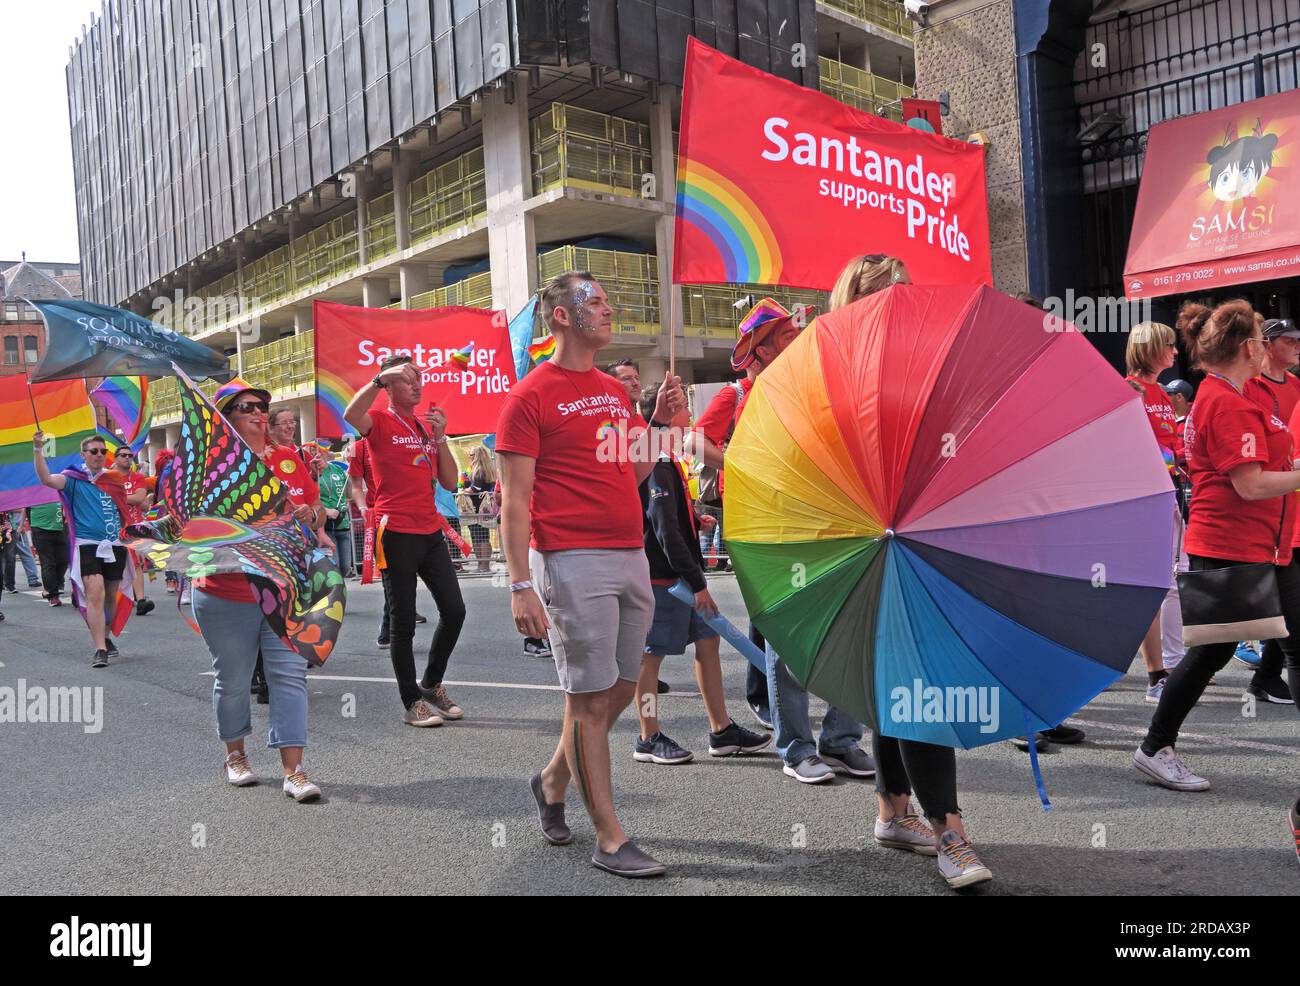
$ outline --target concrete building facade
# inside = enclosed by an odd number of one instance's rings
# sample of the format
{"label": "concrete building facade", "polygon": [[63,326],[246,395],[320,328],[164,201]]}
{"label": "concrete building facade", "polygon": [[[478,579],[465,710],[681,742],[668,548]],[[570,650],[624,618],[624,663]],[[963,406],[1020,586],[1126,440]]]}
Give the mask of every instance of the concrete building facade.
{"label": "concrete building facade", "polygon": [[[300,410],[304,436],[312,435],[312,301],[419,308],[458,304],[517,311],[550,276],[573,267],[592,269],[603,280],[617,311],[612,359],[631,355],[650,379],[666,365],[670,310],[680,369],[687,380],[723,379],[742,297],[762,291],[792,302],[821,300],[816,294],[741,284],[678,288],[670,284],[676,144],[686,38],[693,35],[751,64],[874,112],[898,117],[900,98],[913,92],[911,24],[898,0],[350,0],[208,0],[178,6],[159,0],[128,0],[107,9],[73,48],[67,75],[87,298],[131,308],[227,352],[238,371]],[[155,390],[156,422],[175,420],[175,400],[164,380]]]}

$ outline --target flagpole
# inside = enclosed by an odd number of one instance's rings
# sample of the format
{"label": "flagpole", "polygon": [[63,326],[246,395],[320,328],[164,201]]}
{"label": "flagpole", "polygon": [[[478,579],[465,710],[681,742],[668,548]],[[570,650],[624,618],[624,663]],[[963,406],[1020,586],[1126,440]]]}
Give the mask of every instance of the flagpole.
{"label": "flagpole", "polygon": [[24,377],[29,397],[29,401],[32,409],[35,426],[37,431],[42,430],[31,387],[30,377],[24,371]]}

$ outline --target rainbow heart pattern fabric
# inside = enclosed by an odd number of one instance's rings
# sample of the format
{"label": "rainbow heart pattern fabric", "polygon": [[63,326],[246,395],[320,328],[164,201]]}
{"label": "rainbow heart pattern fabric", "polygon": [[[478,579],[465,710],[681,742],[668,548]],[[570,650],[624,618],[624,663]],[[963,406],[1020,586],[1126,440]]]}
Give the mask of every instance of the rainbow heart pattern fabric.
{"label": "rainbow heart pattern fabric", "polygon": [[181,432],[172,464],[159,481],[158,503],[145,523],[129,527],[124,541],[150,568],[174,570],[190,578],[224,574],[241,574],[249,578],[250,589],[276,633],[315,667],[323,663],[335,646],[346,606],[346,584],[330,554],[312,543],[303,526],[290,515],[286,488],[182,371],[177,372],[182,408]]}

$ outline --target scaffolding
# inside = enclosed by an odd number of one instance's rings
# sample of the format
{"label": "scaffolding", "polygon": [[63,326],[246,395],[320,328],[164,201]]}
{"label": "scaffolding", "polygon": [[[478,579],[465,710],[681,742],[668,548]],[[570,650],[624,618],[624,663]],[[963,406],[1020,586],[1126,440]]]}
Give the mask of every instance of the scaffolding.
{"label": "scaffolding", "polygon": [[483,148],[479,146],[413,180],[409,185],[409,225],[412,244],[417,244],[452,229],[469,224],[486,213],[486,186]]}
{"label": "scaffolding", "polygon": [[824,56],[819,56],[819,83],[821,91],[860,110],[901,122],[903,116],[900,99],[913,96],[914,92],[912,88],[902,83],[893,81]]}
{"label": "scaffolding", "polygon": [[910,41],[913,35],[912,22],[906,15],[903,5],[899,0],[818,0],[819,4],[844,12],[882,28],[888,32]]}
{"label": "scaffolding", "polygon": [[[244,350],[241,377],[251,385],[271,391],[273,402],[300,395],[301,389],[314,385],[313,331],[309,330],[299,334],[285,337],[264,345]],[[172,422],[179,418],[181,407],[176,377],[163,377],[151,382],[150,393],[154,420],[160,422]],[[218,385],[214,380],[199,383],[199,388],[210,400]],[[229,360],[230,370],[238,372],[238,359],[232,355]]]}
{"label": "scaffolding", "polygon": [[485,271],[465,278],[450,285],[411,296],[408,307],[412,309],[421,309],[457,306],[490,309],[492,305],[491,271]]}
{"label": "scaffolding", "polygon": [[553,103],[546,112],[532,120],[532,160],[534,193],[539,193],[554,187],[571,186],[624,195],[642,196],[646,177],[653,174],[649,129],[645,124],[560,103]]}

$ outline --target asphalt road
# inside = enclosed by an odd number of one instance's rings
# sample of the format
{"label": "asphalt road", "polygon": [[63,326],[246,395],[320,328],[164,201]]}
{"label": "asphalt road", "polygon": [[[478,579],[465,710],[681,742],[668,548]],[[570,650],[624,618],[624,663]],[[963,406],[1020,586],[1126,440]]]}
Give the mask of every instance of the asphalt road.
{"label": "asphalt road", "polygon": [[[784,776],[775,755],[718,761],[707,757],[707,726],[688,657],[666,660],[662,676],[674,687],[662,713],[665,731],[700,755],[690,766],[666,767],[634,763],[635,718],[626,713],[612,737],[616,803],[625,827],[644,848],[672,866],[666,879],[627,882],[597,871],[588,863],[594,836],[575,793],[568,802],[575,843],[553,848],[540,838],[526,778],[550,756],[562,706],[550,661],[524,657],[509,620],[507,591],[484,579],[466,579],[469,621],[452,661],[447,685],[468,716],[436,730],[405,727],[387,655],[375,647],[379,587],[353,588],[340,648],[309,681],[311,745],[305,763],[326,794],[318,805],[293,804],[280,791],[278,757],[262,745],[267,707],[255,705],[249,760],[265,782],[248,790],[228,787],[218,774],[223,750],[214,735],[209,658],[201,639],[184,624],[159,580],[150,587],[159,610],[132,621],[120,642],[123,654],[109,669],[91,670],[87,634],[73,608],[50,609],[33,591],[0,601],[0,686],[103,686],[103,727],[94,733],[75,723],[0,723],[0,892],[38,894],[556,893],[561,894],[947,894],[932,860],[876,847],[870,836],[875,813],[872,783],[852,780],[811,788]],[[1254,719],[1241,715],[1246,671],[1232,665],[1189,718],[1179,749],[1191,767],[1214,782],[1206,794],[1176,794],[1143,782],[1129,760],[1152,709],[1143,703],[1143,675],[1132,673],[1078,714],[1088,741],[1042,755],[1052,812],[1039,806],[1026,756],[1004,743],[958,754],[959,786],[969,833],[996,879],[981,894],[1295,894],[1299,878],[1283,815],[1300,784],[1300,717],[1288,706],[1260,706]],[[752,726],[743,702],[743,659],[724,646],[724,666],[734,718]],[[718,575],[711,586],[723,609],[744,625],[735,579]],[[417,654],[428,645],[432,626],[418,627]]]}

